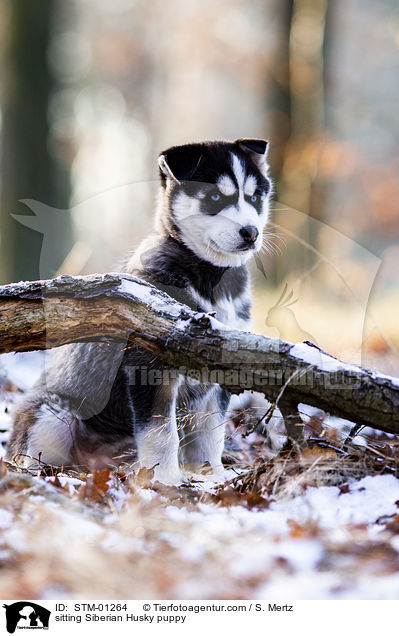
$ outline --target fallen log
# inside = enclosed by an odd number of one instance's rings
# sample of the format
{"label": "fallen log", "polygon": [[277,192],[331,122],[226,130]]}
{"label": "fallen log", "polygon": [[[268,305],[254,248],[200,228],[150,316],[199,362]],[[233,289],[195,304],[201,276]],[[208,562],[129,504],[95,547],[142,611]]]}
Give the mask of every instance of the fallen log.
{"label": "fallen log", "polygon": [[90,341],[135,343],[146,348],[179,372],[205,382],[216,382],[232,393],[241,393],[244,389],[260,392],[281,409],[289,434],[294,436],[302,423],[297,410],[300,403],[317,407],[326,412],[359,424],[399,435],[399,379],[343,362],[327,354],[310,342],[294,344],[243,331],[227,329],[210,315],[196,312],[146,282],[126,274],[112,273],[79,277],[63,276],[52,280],[16,283],[0,287],[0,353],[51,348],[74,342]]}

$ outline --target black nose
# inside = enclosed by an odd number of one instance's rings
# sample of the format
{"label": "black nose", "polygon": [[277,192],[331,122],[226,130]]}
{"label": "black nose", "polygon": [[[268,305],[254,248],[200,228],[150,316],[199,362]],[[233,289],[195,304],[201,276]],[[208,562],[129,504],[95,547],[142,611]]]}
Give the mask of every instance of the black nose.
{"label": "black nose", "polygon": [[254,226],[245,226],[240,229],[240,234],[246,242],[251,243],[255,242],[259,234],[258,229]]}

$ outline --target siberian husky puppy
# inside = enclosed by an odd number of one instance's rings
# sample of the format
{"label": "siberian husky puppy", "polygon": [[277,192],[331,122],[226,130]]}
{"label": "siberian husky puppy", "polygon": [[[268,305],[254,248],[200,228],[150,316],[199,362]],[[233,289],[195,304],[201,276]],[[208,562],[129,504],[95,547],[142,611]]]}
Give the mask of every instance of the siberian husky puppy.
{"label": "siberian husky puppy", "polygon": [[[105,347],[97,343],[80,343],[62,346],[54,351],[43,375],[17,407],[7,456],[24,455],[26,464],[39,461],[54,465],[84,465],[90,468],[136,462],[139,467],[155,468],[155,479],[168,483],[181,484],[185,472],[199,473],[205,464],[217,476],[223,473],[224,418],[230,395],[217,385],[190,380],[178,374],[170,374],[168,381],[150,381],[164,376],[165,365],[142,347],[110,343]],[[141,277],[197,311],[211,312],[229,328],[249,329],[251,298],[246,265],[252,256],[262,248],[263,231],[269,215],[270,182],[266,157],[267,142],[259,139],[238,139],[234,142],[216,141],[174,146],[159,155],[160,183],[159,207],[153,232],[126,263],[124,271]]]}

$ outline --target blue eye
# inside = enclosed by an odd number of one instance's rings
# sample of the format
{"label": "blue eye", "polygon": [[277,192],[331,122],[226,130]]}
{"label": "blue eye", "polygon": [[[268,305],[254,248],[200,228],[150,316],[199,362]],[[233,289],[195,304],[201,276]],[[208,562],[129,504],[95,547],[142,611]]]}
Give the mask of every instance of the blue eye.
{"label": "blue eye", "polygon": [[219,201],[221,197],[220,198],[220,194],[216,194],[216,193],[211,195],[211,199],[214,201]]}
{"label": "blue eye", "polygon": [[252,195],[251,198],[251,202],[253,202],[253,203],[257,201],[258,197],[256,195]]}

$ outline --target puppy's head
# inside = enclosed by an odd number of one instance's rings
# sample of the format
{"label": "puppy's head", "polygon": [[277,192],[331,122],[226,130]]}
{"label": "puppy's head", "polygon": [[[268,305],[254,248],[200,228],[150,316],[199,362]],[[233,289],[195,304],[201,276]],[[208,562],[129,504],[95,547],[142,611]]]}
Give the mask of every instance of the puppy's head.
{"label": "puppy's head", "polygon": [[262,234],[269,215],[269,200],[271,185],[268,176],[268,167],[266,159],[267,142],[259,139],[238,139],[234,142],[206,142],[172,147],[160,154],[159,163],[162,189],[167,203],[162,212],[167,218],[163,220],[171,234],[187,245],[199,257],[218,266],[239,266],[248,261],[253,253],[262,248]]}

